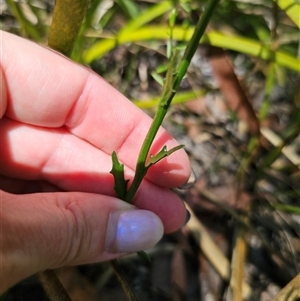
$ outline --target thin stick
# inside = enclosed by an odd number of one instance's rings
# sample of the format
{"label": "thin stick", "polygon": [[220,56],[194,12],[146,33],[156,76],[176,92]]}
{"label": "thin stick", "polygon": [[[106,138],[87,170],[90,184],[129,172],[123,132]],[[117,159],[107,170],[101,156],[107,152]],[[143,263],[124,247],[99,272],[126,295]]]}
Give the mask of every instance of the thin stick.
{"label": "thin stick", "polygon": [[47,271],[40,272],[38,275],[40,281],[50,301],[72,301],[72,300],[67,293],[65,289],[62,285],[57,276],[53,270],[45,270]]}
{"label": "thin stick", "polygon": [[122,286],[123,290],[125,293],[129,301],[139,301],[131,285],[121,267],[117,260],[113,260],[112,259],[111,264],[118,279]]}

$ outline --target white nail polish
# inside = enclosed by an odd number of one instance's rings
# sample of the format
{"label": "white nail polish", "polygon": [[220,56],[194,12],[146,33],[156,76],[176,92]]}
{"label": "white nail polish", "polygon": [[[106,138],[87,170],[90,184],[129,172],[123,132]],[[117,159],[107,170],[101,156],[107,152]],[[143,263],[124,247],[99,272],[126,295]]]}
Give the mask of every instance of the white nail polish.
{"label": "white nail polish", "polygon": [[118,211],[112,212],[108,224],[106,242],[106,251],[115,253],[118,252],[122,253],[140,251],[148,248],[154,245],[161,239],[164,230],[162,222],[157,215],[150,211],[144,210],[130,210],[126,211]]}

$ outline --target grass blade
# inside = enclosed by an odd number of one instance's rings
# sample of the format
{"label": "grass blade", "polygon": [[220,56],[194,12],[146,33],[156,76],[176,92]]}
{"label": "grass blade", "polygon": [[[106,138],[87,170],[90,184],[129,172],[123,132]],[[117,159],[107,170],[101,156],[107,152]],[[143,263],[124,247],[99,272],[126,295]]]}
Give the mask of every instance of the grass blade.
{"label": "grass blade", "polygon": [[[200,42],[204,44],[210,44],[210,45],[235,51],[256,57],[257,57],[263,60],[268,60],[300,73],[300,60],[286,52],[278,50],[274,51],[270,49],[269,45],[264,45],[259,41],[235,35],[228,35],[224,33],[212,31],[210,33],[204,34]],[[150,40],[169,40],[170,31],[168,26],[148,26],[129,33],[121,33],[117,36],[111,35],[107,36],[103,39],[96,43],[85,52],[83,59],[86,63],[91,63],[92,61],[101,57],[106,53],[114,48],[116,44],[121,45],[126,43]],[[194,30],[192,27],[186,28],[176,26],[173,30],[173,39],[179,41],[188,41],[190,40]]]}
{"label": "grass blade", "polygon": [[300,27],[300,6],[298,1],[298,3],[294,0],[278,0],[276,1],[275,1],[280,8],[285,11],[285,12],[289,17],[297,26],[299,29]]}

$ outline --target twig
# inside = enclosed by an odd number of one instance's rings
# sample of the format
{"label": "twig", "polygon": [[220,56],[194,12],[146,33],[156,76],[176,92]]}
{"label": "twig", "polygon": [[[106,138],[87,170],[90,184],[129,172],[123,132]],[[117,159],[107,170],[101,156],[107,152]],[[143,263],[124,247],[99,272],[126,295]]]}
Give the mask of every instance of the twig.
{"label": "twig", "polygon": [[[286,259],[271,246],[265,239],[260,232],[257,231],[249,222],[249,220],[242,219],[236,211],[229,206],[225,204],[220,200],[213,194],[205,189],[201,189],[197,188],[198,193],[203,196],[205,200],[221,208],[228,213],[237,221],[248,229],[258,237],[261,241],[263,245],[273,256],[280,268],[284,269],[289,263]],[[288,274],[291,275],[291,274],[288,270]]]}
{"label": "twig", "polygon": [[128,300],[133,301],[139,301],[139,300],[134,291],[131,285],[117,260],[113,260],[112,259],[111,264],[116,275],[118,279],[122,286],[123,290],[125,293],[128,299]]}
{"label": "twig", "polygon": [[[223,253],[215,243],[207,232],[205,228],[197,218],[194,214],[191,208],[186,204],[185,204],[191,215],[190,219],[186,226],[191,232],[196,242],[199,246],[204,255],[209,261],[219,274],[224,281],[229,282],[230,280],[230,265],[229,261]],[[251,294],[251,288],[244,280],[242,283],[242,295],[246,300]]]}
{"label": "twig", "polygon": [[291,280],[271,301],[298,301],[300,297],[300,274],[299,274]]}
{"label": "twig", "polygon": [[72,301],[68,294],[62,285],[57,276],[53,270],[45,270],[47,271],[40,272],[38,275],[40,281],[50,301]]}
{"label": "twig", "polygon": [[[246,256],[247,249],[247,245],[245,239],[246,230],[245,226],[241,224],[237,224],[235,238],[235,243],[232,257],[231,268],[231,274],[230,285],[232,289],[233,301],[239,301],[243,300],[242,295],[243,289],[244,267]],[[240,218],[243,219],[249,219],[246,215]],[[249,223],[246,220],[245,223]]]}
{"label": "twig", "polygon": [[262,135],[272,144],[276,147],[282,147],[282,153],[295,165],[300,169],[300,157],[297,153],[295,147],[296,146],[291,145],[285,146],[285,141],[284,141],[276,134],[271,130],[268,128],[261,128],[260,130]]}

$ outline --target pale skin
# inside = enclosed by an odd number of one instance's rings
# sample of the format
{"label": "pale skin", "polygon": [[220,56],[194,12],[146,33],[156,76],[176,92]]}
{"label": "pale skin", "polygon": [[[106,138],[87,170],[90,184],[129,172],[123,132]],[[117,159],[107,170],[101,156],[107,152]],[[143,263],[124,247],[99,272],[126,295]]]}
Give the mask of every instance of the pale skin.
{"label": "pale skin", "polygon": [[[55,52],[13,35],[0,31],[1,68],[0,83],[1,90],[0,117],[0,210],[0,293],[19,281],[40,271],[65,266],[104,261],[121,256],[123,254],[104,251],[110,212],[117,210],[130,210],[132,206],[116,198],[113,186],[113,177],[109,172],[111,168],[111,152],[116,151],[119,159],[125,166],[126,178],[132,179],[138,153],[151,122],[150,118],[104,80],[86,68],[74,63]],[[133,206],[154,212],[162,222],[165,234],[181,228],[186,216],[184,204],[170,189],[184,184],[190,176],[190,163],[184,150],[179,150],[150,169],[134,199]],[[178,144],[165,130],[160,129],[151,151],[155,153],[165,145],[170,149]]]}

